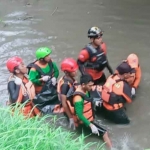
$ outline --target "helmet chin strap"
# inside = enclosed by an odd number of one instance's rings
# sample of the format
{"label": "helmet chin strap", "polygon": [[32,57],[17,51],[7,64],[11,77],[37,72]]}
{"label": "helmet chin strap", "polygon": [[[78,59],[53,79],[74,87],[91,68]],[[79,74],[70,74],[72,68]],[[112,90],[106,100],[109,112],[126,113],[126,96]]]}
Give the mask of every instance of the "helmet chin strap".
{"label": "helmet chin strap", "polygon": [[39,60],[41,64],[46,64],[47,62],[43,59],[45,58],[43,58]]}
{"label": "helmet chin strap", "polygon": [[69,72],[65,71],[65,76],[69,77],[70,79],[74,80],[72,76],[71,76]]}

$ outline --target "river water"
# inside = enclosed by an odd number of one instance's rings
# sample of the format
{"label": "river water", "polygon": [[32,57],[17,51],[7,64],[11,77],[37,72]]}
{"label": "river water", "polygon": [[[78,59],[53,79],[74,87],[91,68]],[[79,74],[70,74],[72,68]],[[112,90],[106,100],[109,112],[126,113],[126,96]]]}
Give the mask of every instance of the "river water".
{"label": "river water", "polygon": [[[131,124],[127,126],[115,125],[103,119],[98,118],[99,122],[107,128],[113,141],[115,147],[119,150],[142,150],[150,147],[149,141],[150,137],[149,128],[150,130],[150,91],[149,93],[150,85],[150,71],[149,67],[150,59],[150,54],[149,50],[150,44],[150,0],[79,0],[5,0],[0,0],[0,73],[0,88],[1,102],[3,105],[8,98],[7,87],[7,80],[9,75],[5,64],[7,59],[11,56],[18,55],[24,58],[26,64],[27,64],[35,59],[35,50],[41,46],[50,46],[53,50],[52,59],[57,62],[58,66],[59,66],[62,59],[66,57],[72,57],[76,58],[81,48],[82,48],[88,43],[87,30],[92,26],[100,26],[104,32],[103,40],[107,43],[108,51],[108,58],[114,70],[121,60],[126,58],[128,54],[133,53],[131,52],[137,53],[140,59],[140,64],[142,68],[142,79],[140,87],[137,92],[137,96],[133,103],[127,106],[127,114],[131,120]],[[90,141],[98,141],[98,139],[92,137],[87,140]],[[109,75],[107,69],[105,74]]]}

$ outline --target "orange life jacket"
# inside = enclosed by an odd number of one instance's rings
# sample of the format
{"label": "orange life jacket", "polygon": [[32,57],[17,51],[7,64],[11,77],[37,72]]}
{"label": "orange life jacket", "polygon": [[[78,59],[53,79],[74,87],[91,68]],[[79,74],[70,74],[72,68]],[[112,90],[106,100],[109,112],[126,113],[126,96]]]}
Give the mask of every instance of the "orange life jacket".
{"label": "orange life jacket", "polygon": [[135,79],[132,85],[132,87],[138,88],[139,85],[141,80],[142,74],[142,73],[140,65],[139,64],[138,68],[134,69],[136,70]]}
{"label": "orange life jacket", "polygon": [[[94,120],[94,116],[92,108],[92,98],[87,97],[84,93],[77,91],[74,93],[74,99],[76,95],[77,97],[77,95],[81,97],[81,99],[85,100],[84,101],[84,105],[83,114],[85,117],[86,118],[90,121],[90,122]],[[74,105],[70,105],[72,104],[68,101],[67,100],[68,105],[73,116],[74,121],[75,123],[76,128],[77,126],[78,128],[79,124],[83,124],[84,123],[80,120],[79,119],[75,112]]]}
{"label": "orange life jacket", "polygon": [[[73,81],[69,79],[64,76],[60,78],[58,82],[57,87],[58,97],[61,102],[61,87],[64,83],[69,85],[70,88],[66,96],[68,99],[67,100],[67,104],[70,109],[69,105],[70,106],[71,106],[70,99],[70,97],[71,99],[76,88],[76,85],[74,85],[78,82],[74,81]],[[63,110],[64,112],[64,109]]]}
{"label": "orange life jacket", "polygon": [[61,100],[61,93],[60,95],[61,91],[61,87],[64,83],[69,85],[70,89],[69,88],[70,91],[67,92],[71,92],[71,89],[72,87],[73,89],[72,90],[75,91],[75,90],[79,84],[78,85],[77,81],[74,81],[63,76],[63,77],[60,78],[57,85],[57,89],[59,100]]}
{"label": "orange life jacket", "polygon": [[101,94],[103,102],[103,105],[106,109],[111,110],[116,110],[123,107],[124,102],[124,98],[128,103],[131,103],[131,99],[125,94],[124,94],[123,90],[124,86],[124,81],[119,78],[118,75],[114,74],[116,75],[111,75],[107,80],[105,84],[103,85]]}
{"label": "orange life jacket", "polygon": [[[21,110],[21,111],[25,116],[32,117],[38,115],[40,115],[40,111],[36,108],[32,102],[32,101],[35,96],[35,89],[33,83],[27,79],[28,78],[24,76],[24,79],[22,81],[23,84],[21,84],[19,92],[18,99],[17,98],[16,103],[20,103],[20,104],[25,102],[28,101],[25,105]],[[10,76],[9,81],[13,81],[14,79],[14,77],[12,76]],[[11,103],[11,98],[9,101],[9,105],[13,103]]]}
{"label": "orange life jacket", "polygon": [[66,78],[64,77],[66,76],[64,76],[60,78],[57,85],[57,91],[60,95],[61,91],[61,87],[64,83],[69,85],[69,87],[72,87],[74,82],[73,81]]}
{"label": "orange life jacket", "polygon": [[139,65],[138,68],[135,68],[135,73],[132,73],[128,79],[125,80],[132,86],[130,87],[138,88],[139,85],[141,80],[141,69]]}

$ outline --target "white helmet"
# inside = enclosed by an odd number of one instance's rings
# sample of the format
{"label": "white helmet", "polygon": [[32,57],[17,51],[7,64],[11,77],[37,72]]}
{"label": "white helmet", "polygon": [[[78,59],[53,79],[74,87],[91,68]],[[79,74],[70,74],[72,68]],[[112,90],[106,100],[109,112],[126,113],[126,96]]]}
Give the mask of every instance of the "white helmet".
{"label": "white helmet", "polygon": [[88,37],[92,37],[90,38],[95,37],[102,36],[103,34],[102,30],[100,28],[96,27],[91,27],[88,31]]}

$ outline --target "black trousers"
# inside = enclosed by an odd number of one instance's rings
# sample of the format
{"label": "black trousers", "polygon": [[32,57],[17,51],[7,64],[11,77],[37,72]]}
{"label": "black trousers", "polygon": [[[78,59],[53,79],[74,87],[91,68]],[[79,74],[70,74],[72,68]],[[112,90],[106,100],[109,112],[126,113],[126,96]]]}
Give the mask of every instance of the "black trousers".
{"label": "black trousers", "polygon": [[121,109],[111,111],[106,109],[105,107],[102,107],[102,112],[105,118],[117,124],[129,124],[130,123],[130,119],[129,121],[127,114],[126,116],[125,108],[119,108]]}
{"label": "black trousers", "polygon": [[[82,133],[82,132],[86,135],[88,135],[92,133],[91,128],[86,126],[83,124],[81,124],[77,129],[78,132]],[[93,124],[98,128],[99,134],[101,137],[106,133],[106,129],[105,129],[101,127],[97,124],[93,122],[90,122]],[[96,136],[97,136],[97,135],[96,134]]]}

